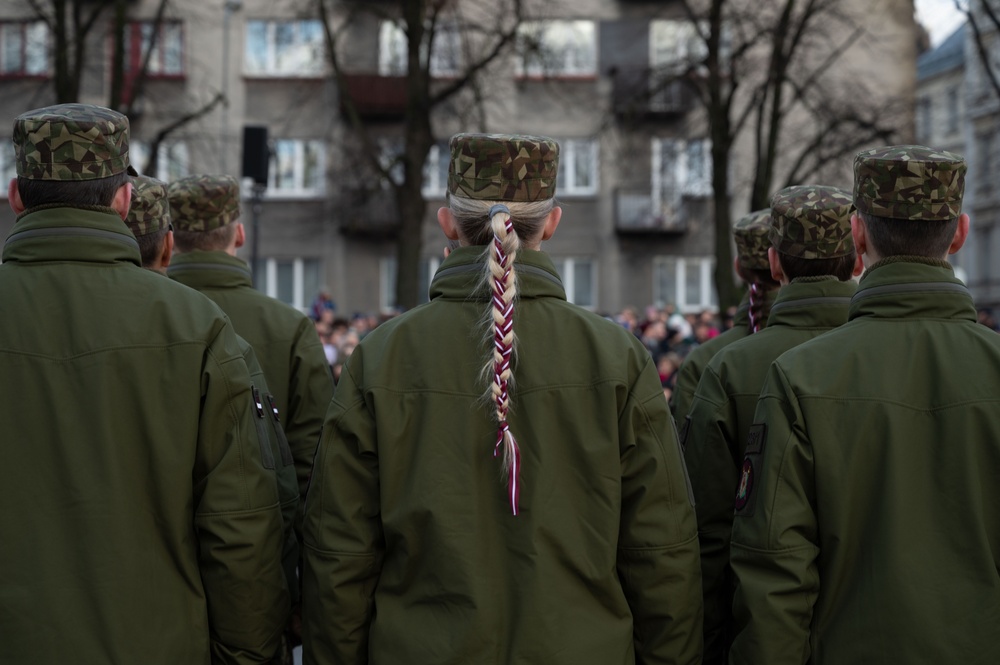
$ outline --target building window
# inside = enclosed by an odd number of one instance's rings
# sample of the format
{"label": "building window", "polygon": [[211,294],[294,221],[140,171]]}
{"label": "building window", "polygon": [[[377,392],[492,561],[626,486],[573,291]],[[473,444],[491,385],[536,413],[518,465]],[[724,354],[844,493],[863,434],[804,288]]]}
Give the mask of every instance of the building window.
{"label": "building window", "polygon": [[916,130],[918,136],[928,143],[933,143],[932,106],[932,99],[928,97],[921,97],[917,103],[917,115],[916,120],[917,126]]}
{"label": "building window", "polygon": [[560,141],[559,171],[557,178],[557,188],[561,195],[593,195],[597,193],[599,165],[597,141],[588,139],[571,139]]}
{"label": "building window", "polygon": [[129,22],[124,35],[124,43],[125,55],[124,68],[126,75],[137,75],[147,55],[150,51],[147,75],[151,77],[183,77],[183,33],[181,21],[164,21],[158,25],[153,22]]}
{"label": "building window", "polygon": [[652,179],[653,209],[662,213],[664,219],[671,219],[679,214],[683,197],[707,197],[712,195],[712,175],[711,141],[707,139],[684,140],[683,139],[653,139],[652,148]]}
{"label": "building window", "polygon": [[595,76],[597,72],[597,46],[595,21],[586,20],[525,21],[518,27],[518,45],[520,56],[517,62],[517,75],[538,77],[545,76]]}
{"label": "building window", "polygon": [[596,282],[595,275],[595,263],[593,259],[575,257],[561,258],[551,257],[561,277],[568,301],[585,308],[592,309],[596,306],[595,287]]}
{"label": "building window", "polygon": [[952,86],[947,93],[947,106],[948,110],[947,119],[947,130],[948,134],[956,134],[959,130],[960,109],[959,109],[961,93],[959,86]]}
{"label": "building window", "polygon": [[653,269],[653,294],[655,303],[659,308],[673,303],[681,313],[686,313],[718,308],[713,279],[714,259],[707,257],[662,256],[654,258]]}
{"label": "building window", "polygon": [[319,259],[307,258],[281,259],[273,258],[260,259],[253,267],[254,287],[265,293],[306,313],[315,296],[319,291],[322,284],[321,277],[321,263]]}
{"label": "building window", "polygon": [[273,149],[269,171],[267,192],[269,196],[321,196],[325,190],[325,156],[324,141],[317,140],[277,139],[273,141]]}
{"label": "building window", "polygon": [[315,20],[293,21],[267,21],[253,20],[247,22],[245,54],[245,66],[247,75],[284,76],[296,76],[303,77],[318,76],[324,74],[324,38],[321,23]]}
{"label": "building window", "polygon": [[994,153],[995,133],[991,130],[977,134],[976,143],[978,168],[975,175],[976,193],[989,198],[994,186]]}
{"label": "building window", "polygon": [[[4,183],[9,183],[12,179],[16,177],[16,169],[13,149],[0,150],[0,180]],[[0,198],[7,198],[8,194],[8,187],[3,187],[0,191]]]}
{"label": "building window", "polygon": [[430,150],[424,166],[424,182],[422,191],[425,198],[444,198],[447,190],[448,172],[450,161],[450,154],[448,141],[438,141]]}
{"label": "building window", "polygon": [[[441,78],[457,76],[460,72],[462,59],[461,36],[456,24],[449,22],[440,22],[434,28],[433,47],[428,65],[431,76]],[[386,20],[380,24],[379,45],[379,74],[383,76],[405,76],[408,71],[408,39],[403,25],[394,21]],[[427,62],[426,43],[421,48],[421,60]]]}
{"label": "building window", "polygon": [[404,147],[402,138],[392,137],[382,137],[377,140],[379,151],[379,162],[384,172],[388,174],[388,178],[382,178],[380,184],[383,189],[390,189],[393,185],[398,186],[404,182],[404,170],[403,157]]}
{"label": "building window", "polygon": [[[385,313],[397,312],[396,287],[397,262],[395,256],[380,259],[379,269],[380,275],[379,280],[380,310]],[[429,287],[434,275],[440,266],[442,258],[434,256],[424,260],[420,264],[420,273],[418,277],[419,288],[418,293],[419,297],[418,304],[429,302]]]}
{"label": "building window", "polygon": [[44,76],[50,74],[49,55],[49,31],[44,21],[0,21],[0,76],[14,77],[25,76]]}
{"label": "building window", "polygon": [[138,172],[165,182],[170,182],[185,177],[190,174],[190,159],[186,143],[180,142],[161,143],[159,150],[155,172],[150,174],[144,172],[150,156],[149,152],[150,148],[148,144],[142,141],[135,140],[130,143],[129,152],[130,163]]}
{"label": "building window", "polygon": [[683,20],[652,20],[649,27],[650,67],[666,75],[677,76],[693,67],[701,65],[707,56],[707,46],[699,35],[694,22]]}

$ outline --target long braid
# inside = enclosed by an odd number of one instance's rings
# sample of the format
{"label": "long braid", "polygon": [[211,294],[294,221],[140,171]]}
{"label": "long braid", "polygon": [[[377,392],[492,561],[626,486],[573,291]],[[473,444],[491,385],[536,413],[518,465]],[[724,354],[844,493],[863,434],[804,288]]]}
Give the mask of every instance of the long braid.
{"label": "long braid", "polygon": [[755,282],[751,282],[749,289],[749,332],[752,334],[760,331],[763,327],[762,316],[762,302],[761,304],[762,291],[761,287]]}
{"label": "long braid", "polygon": [[495,417],[498,424],[497,440],[494,449],[494,457],[498,456],[502,446],[502,477],[507,483],[512,512],[516,516],[518,512],[520,457],[518,445],[507,423],[507,417],[510,409],[511,375],[511,363],[515,341],[513,321],[515,299],[517,294],[514,262],[520,246],[520,239],[515,231],[508,208],[503,204],[492,206],[489,216],[494,238],[489,250],[488,268],[492,297],[492,315],[490,321],[493,340],[493,350],[491,363],[489,394],[495,406]]}

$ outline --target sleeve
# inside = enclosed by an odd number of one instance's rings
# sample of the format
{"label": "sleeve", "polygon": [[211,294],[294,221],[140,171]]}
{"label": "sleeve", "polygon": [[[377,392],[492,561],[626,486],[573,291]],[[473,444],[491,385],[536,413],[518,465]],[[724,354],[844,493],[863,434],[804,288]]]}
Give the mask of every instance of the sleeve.
{"label": "sleeve", "polygon": [[376,428],[353,369],[361,364],[361,349],[355,351],[345,369],[329,412],[317,454],[305,510],[304,529],[303,644],[312,664],[360,665],[367,663],[369,630],[374,612],[374,592],[380,573],[385,549],[381,523]]}
{"label": "sleeve", "polygon": [[194,476],[195,523],[200,571],[207,602],[213,664],[267,663],[279,647],[281,634],[288,617],[289,597],[281,566],[282,526],[273,471],[265,468],[263,458],[271,452],[263,446],[257,428],[249,374],[232,327],[227,322],[207,350],[202,379],[202,408]]}
{"label": "sleeve", "polygon": [[285,419],[285,432],[294,460],[300,495],[304,500],[315,453],[326,414],[334,391],[333,376],[315,329],[307,317],[303,317],[292,352],[290,380],[288,395],[288,413]]}
{"label": "sleeve", "polygon": [[684,463],[674,427],[653,366],[649,361],[630,394],[619,422],[622,474],[622,503],[618,550],[618,574],[633,615],[636,664],[663,664],[700,663],[701,657],[702,607],[696,522]]}
{"label": "sleeve", "polygon": [[732,575],[729,564],[730,539],[733,519],[733,501],[736,491],[738,462],[733,430],[737,421],[735,411],[713,363],[703,373],[693,400],[685,431],[684,452],[694,494],[701,556],[702,585],[704,600],[704,655],[706,663],[724,663],[732,633]]}
{"label": "sleeve", "polygon": [[748,438],[736,498],[731,550],[731,561],[736,581],[734,608],[736,635],[731,654],[731,663],[767,663],[777,665],[807,663],[810,657],[809,635],[814,605],[819,592],[817,561],[819,552],[815,500],[813,455],[796,397],[779,363],[771,364]]}

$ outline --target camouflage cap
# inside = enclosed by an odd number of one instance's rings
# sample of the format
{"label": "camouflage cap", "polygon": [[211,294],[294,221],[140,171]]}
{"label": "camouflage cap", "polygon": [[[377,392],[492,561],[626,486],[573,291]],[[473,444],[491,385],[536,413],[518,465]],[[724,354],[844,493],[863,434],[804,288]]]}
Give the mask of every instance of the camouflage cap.
{"label": "camouflage cap", "polygon": [[520,135],[458,134],[451,138],[448,190],[451,194],[473,199],[518,202],[531,202],[549,199],[555,196],[558,167],[559,146],[554,140],[544,137]]}
{"label": "camouflage cap", "polygon": [[84,181],[110,177],[125,171],[135,174],[129,163],[129,122],[127,117],[115,111],[100,106],[74,103],[56,105],[29,111],[15,118],[12,135],[15,152],[16,175],[33,180],[60,181]]}
{"label": "camouflage cap", "polygon": [[952,153],[914,145],[896,145],[861,151],[854,160],[854,202],[859,211],[876,216],[898,219],[921,221],[944,221],[956,218],[960,215],[967,167],[963,157]]}
{"label": "camouflage cap", "polygon": [[824,186],[792,186],[776,192],[771,198],[771,221],[769,233],[769,241],[780,253],[805,259],[826,259],[847,256],[854,251],[850,219],[855,210],[850,192],[840,188]]}
{"label": "camouflage cap", "polygon": [[746,269],[769,269],[767,251],[770,246],[768,238],[768,232],[770,224],[770,209],[762,209],[748,214],[737,221],[732,229],[737,249],[737,256],[740,267]]}
{"label": "camouflage cap", "polygon": [[147,176],[137,176],[132,179],[133,187],[129,212],[125,221],[136,237],[152,234],[168,227],[170,223],[170,213],[166,183]]}
{"label": "camouflage cap", "polygon": [[170,183],[168,189],[170,210],[174,226],[180,231],[210,231],[227,225],[238,220],[240,216],[240,190],[239,183],[235,177],[227,175],[193,175]]}

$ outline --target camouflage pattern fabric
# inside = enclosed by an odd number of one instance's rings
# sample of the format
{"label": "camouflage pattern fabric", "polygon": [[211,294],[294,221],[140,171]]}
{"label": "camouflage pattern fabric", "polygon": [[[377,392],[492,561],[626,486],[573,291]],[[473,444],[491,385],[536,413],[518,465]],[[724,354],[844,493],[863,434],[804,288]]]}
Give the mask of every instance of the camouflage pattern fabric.
{"label": "camouflage pattern fabric", "polygon": [[147,176],[137,176],[132,179],[133,186],[130,209],[125,222],[136,237],[152,234],[167,228],[170,223],[170,213],[166,183]]}
{"label": "camouflage pattern fabric", "polygon": [[771,197],[771,223],[769,233],[769,241],[780,253],[805,259],[826,259],[847,256],[854,251],[850,220],[854,210],[851,193],[840,188],[823,186],[794,186],[780,190]]}
{"label": "camouflage pattern fabric", "polygon": [[944,221],[954,219],[960,215],[967,167],[964,159],[959,155],[922,146],[908,145],[896,145],[861,151],[854,160],[854,201],[859,211],[876,216],[917,221]]}
{"label": "camouflage pattern fabric", "polygon": [[748,214],[738,220],[733,228],[733,233],[736,244],[738,261],[741,268],[746,269],[770,269],[767,253],[770,244],[768,236],[771,213],[770,209],[762,209]]}
{"label": "camouflage pattern fabric", "polygon": [[35,180],[60,181],[84,181],[110,177],[127,170],[134,174],[129,165],[129,122],[126,116],[107,108],[84,104],[63,104],[31,110],[14,119],[12,136],[15,150],[16,175]]}
{"label": "camouflage pattern fabric", "polygon": [[227,225],[238,220],[240,216],[240,187],[236,178],[228,175],[193,175],[173,182],[168,186],[169,203],[172,221],[178,231],[210,231]]}
{"label": "camouflage pattern fabric", "polygon": [[555,197],[558,168],[559,146],[554,140],[545,137],[517,135],[458,134],[451,138],[448,188],[449,194],[480,200],[519,202],[531,202],[549,199]]}

